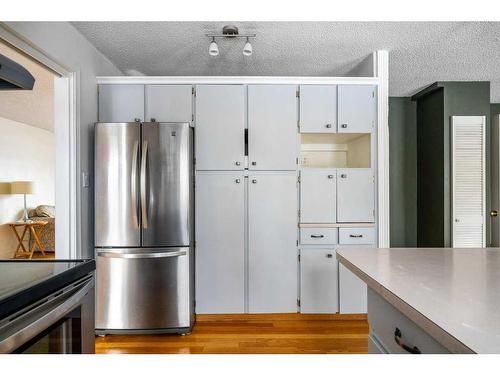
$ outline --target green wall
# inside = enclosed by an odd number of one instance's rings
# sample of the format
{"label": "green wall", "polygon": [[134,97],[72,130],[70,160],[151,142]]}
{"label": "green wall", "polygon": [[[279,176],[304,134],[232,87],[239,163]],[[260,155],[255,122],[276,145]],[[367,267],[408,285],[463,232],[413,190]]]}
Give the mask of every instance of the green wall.
{"label": "green wall", "polygon": [[389,97],[389,152],[390,174],[390,242],[392,247],[415,247],[417,243],[417,167],[416,137],[417,133],[416,122],[416,104],[408,97]]}

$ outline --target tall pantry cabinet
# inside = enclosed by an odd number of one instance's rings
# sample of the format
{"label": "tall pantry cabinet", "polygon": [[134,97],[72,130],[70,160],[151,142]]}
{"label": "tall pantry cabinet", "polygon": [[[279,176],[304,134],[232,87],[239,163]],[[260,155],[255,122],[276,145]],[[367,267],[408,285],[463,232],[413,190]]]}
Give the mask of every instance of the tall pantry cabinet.
{"label": "tall pantry cabinet", "polygon": [[196,229],[196,300],[198,313],[248,312],[252,313],[273,312],[297,312],[297,171],[297,108],[296,85],[197,85],[196,90]]}

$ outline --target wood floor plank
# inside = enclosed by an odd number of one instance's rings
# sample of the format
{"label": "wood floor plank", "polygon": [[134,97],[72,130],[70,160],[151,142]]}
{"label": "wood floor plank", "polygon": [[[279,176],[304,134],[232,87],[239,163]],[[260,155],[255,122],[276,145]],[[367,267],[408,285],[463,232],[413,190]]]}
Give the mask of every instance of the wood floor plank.
{"label": "wood floor plank", "polygon": [[348,315],[334,314],[312,314],[308,315],[294,314],[231,314],[227,315],[198,315],[196,324],[191,334],[186,336],[174,335],[112,335],[96,338],[96,354],[144,354],[148,353],[169,354],[302,354],[339,353],[367,353],[368,345],[368,325],[365,314]]}

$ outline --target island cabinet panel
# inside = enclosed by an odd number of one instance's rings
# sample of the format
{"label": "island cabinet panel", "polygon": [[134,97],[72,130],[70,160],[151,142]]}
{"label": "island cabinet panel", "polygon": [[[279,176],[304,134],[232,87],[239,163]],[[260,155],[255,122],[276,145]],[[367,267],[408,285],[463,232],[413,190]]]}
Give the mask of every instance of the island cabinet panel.
{"label": "island cabinet panel", "polygon": [[300,133],[337,133],[337,85],[300,85]]}
{"label": "island cabinet panel", "polygon": [[338,263],[336,259],[334,249],[316,248],[303,248],[300,252],[300,313],[338,313]]}
{"label": "island cabinet panel", "polygon": [[125,85],[99,85],[98,94],[98,116],[99,122],[125,122],[144,121],[144,85],[127,84]]}
{"label": "island cabinet panel", "polygon": [[449,350],[438,342],[422,329],[374,291],[368,288],[368,317],[370,328],[370,338],[373,342],[378,344],[378,347],[373,345],[369,346],[370,353],[409,354],[450,354]]}
{"label": "island cabinet panel", "polygon": [[243,172],[235,171],[203,171],[196,174],[196,278],[196,313],[243,313],[245,309],[245,192]]}
{"label": "island cabinet panel", "polygon": [[337,186],[336,181],[338,172],[334,169],[318,168],[303,168],[300,173],[300,221],[303,223],[336,223],[336,212],[337,198],[336,194]]}
{"label": "island cabinet panel", "polygon": [[297,122],[298,114],[296,91],[298,86],[292,85],[248,85],[248,157],[250,170],[295,170],[297,166],[298,140]]}
{"label": "island cabinet panel", "polygon": [[145,121],[170,122],[191,122],[193,113],[192,85],[145,85]]}
{"label": "island cabinet panel", "polygon": [[366,85],[339,85],[338,90],[338,133],[369,133],[375,128],[376,120],[376,86]]}
{"label": "island cabinet panel", "polygon": [[375,201],[374,190],[374,177],[372,169],[358,168],[351,168],[347,169],[337,169],[337,222],[341,223],[356,222],[374,222],[375,210],[374,201]]}
{"label": "island cabinet panel", "polygon": [[248,313],[258,313],[297,312],[297,177],[296,172],[251,172],[248,177],[249,181],[248,193],[249,197],[248,207]]}
{"label": "island cabinet panel", "polygon": [[243,170],[245,166],[245,134],[246,112],[246,87],[242,85],[197,85],[196,90],[196,109],[195,140],[196,170]]}

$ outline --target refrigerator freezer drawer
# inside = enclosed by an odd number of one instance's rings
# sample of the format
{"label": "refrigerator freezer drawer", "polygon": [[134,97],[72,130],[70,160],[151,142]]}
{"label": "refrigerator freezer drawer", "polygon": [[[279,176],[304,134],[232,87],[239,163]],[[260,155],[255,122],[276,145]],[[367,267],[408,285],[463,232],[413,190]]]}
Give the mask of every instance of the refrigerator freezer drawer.
{"label": "refrigerator freezer drawer", "polygon": [[192,312],[192,281],[190,275],[190,263],[191,251],[189,247],[178,248],[132,249],[97,249],[97,293],[96,330],[163,330],[189,327]]}

